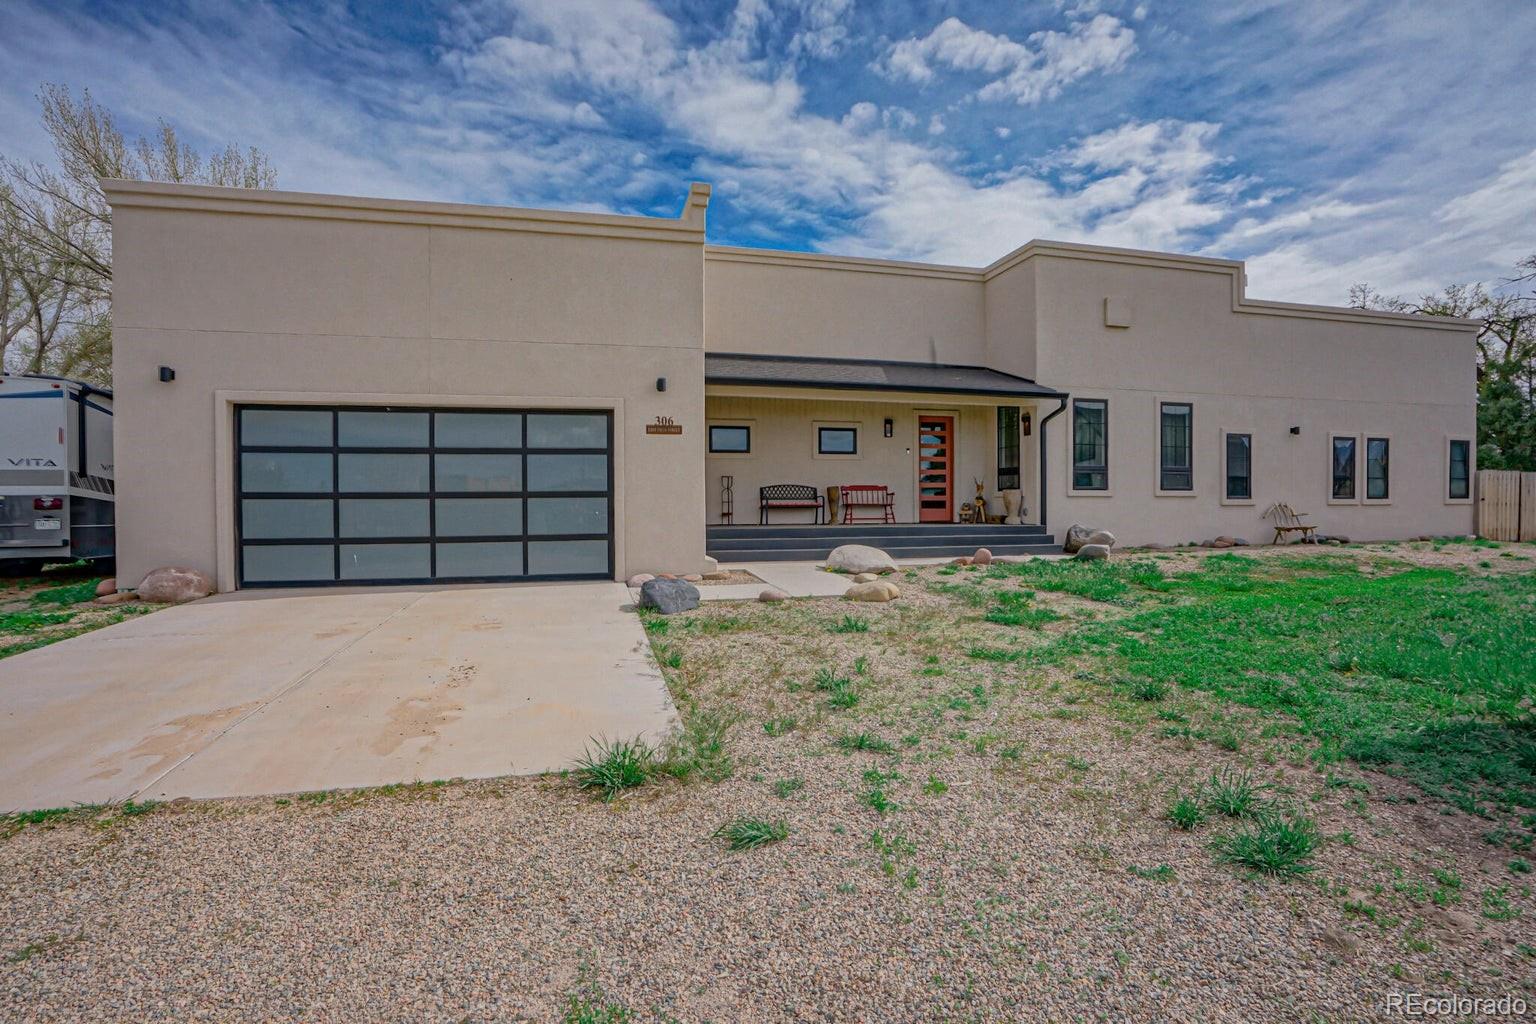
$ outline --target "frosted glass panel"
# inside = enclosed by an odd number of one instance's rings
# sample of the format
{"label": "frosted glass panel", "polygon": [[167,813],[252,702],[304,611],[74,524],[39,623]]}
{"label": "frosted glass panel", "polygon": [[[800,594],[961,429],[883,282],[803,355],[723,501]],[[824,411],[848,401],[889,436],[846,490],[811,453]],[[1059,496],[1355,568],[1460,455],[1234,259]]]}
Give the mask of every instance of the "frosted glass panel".
{"label": "frosted glass panel", "polygon": [[298,409],[242,409],[240,415],[240,443],[246,446],[330,447],[332,443],[332,413],[328,410]]}
{"label": "frosted glass panel", "polygon": [[435,443],[438,447],[457,448],[512,448],[521,446],[521,415],[506,413],[437,413],[435,429]]}
{"label": "frosted glass panel", "polygon": [[429,456],[425,454],[344,454],[338,455],[339,491],[346,492],[423,492],[428,491]]}
{"label": "frosted glass panel", "polygon": [[247,492],[330,492],[332,488],[332,456],[327,453],[247,453],[241,455],[242,489]]}
{"label": "frosted glass panel", "polygon": [[531,498],[528,502],[528,534],[587,534],[606,533],[608,525],[607,498]]}
{"label": "frosted glass panel", "polygon": [[344,447],[427,447],[429,443],[429,414],[425,412],[341,411],[338,415],[338,445]]}
{"label": "frosted glass panel", "polygon": [[244,580],[248,583],[258,583],[266,581],[318,581],[334,579],[334,547],[329,544],[312,545],[284,545],[262,546],[247,545],[242,547]]}
{"label": "frosted glass panel", "polygon": [[437,545],[437,574],[439,578],[522,575],[522,546],[521,542],[496,543],[480,542],[476,543],[441,543]]}
{"label": "frosted glass panel", "polygon": [[597,573],[606,573],[608,569],[608,545],[605,540],[587,541],[529,541],[528,546],[528,570],[530,575],[567,575]]}
{"label": "frosted glass panel", "polygon": [[279,500],[245,499],[242,503],[242,536],[247,539],[327,538],[333,536],[333,519],[332,502],[328,499],[289,499]]}
{"label": "frosted glass panel", "polygon": [[532,448],[607,448],[607,416],[583,415],[528,414],[528,446]]}
{"label": "frosted glass panel", "polygon": [[430,531],[429,502],[425,499],[341,499],[340,504],[340,531],[342,537],[427,537]]}
{"label": "frosted glass panel", "polygon": [[513,535],[522,533],[522,500],[490,498],[446,498],[437,500],[436,527],[439,536],[480,536]]}
{"label": "frosted glass panel", "polygon": [[425,578],[430,576],[430,544],[391,544],[341,545],[341,579],[400,579]]}

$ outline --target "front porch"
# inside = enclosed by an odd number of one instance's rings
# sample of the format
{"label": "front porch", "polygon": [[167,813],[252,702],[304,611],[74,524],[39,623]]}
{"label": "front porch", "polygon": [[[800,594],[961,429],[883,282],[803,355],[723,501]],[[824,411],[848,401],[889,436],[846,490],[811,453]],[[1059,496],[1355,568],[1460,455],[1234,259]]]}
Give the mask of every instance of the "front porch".
{"label": "front porch", "polygon": [[[1042,519],[1040,422],[1060,408],[1064,395],[1023,378],[982,367],[798,357],[709,354],[706,359],[706,489],[707,553],[721,561],[821,558],[841,543],[871,544],[901,558],[965,555],[984,545],[999,554],[1042,553],[1055,547]],[[862,500],[849,508],[852,493]]]}

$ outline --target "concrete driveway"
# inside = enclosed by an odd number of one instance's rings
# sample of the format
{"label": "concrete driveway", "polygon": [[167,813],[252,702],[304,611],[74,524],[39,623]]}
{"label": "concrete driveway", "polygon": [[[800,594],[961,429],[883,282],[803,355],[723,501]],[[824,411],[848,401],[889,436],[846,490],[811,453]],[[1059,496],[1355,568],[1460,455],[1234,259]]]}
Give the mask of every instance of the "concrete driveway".
{"label": "concrete driveway", "polygon": [[0,811],[123,800],[250,795],[365,786],[407,781],[530,773],[567,767],[592,736],[658,738],[676,722],[674,709],[637,617],[626,611],[630,593],[618,582],[243,592],[168,609],[0,661]]}

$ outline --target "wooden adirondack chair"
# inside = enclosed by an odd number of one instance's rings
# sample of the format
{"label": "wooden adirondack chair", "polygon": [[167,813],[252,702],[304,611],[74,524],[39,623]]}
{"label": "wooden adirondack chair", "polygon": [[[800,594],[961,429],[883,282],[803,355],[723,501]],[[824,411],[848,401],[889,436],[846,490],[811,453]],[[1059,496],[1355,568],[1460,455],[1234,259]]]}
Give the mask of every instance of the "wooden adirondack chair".
{"label": "wooden adirondack chair", "polygon": [[1272,545],[1278,544],[1290,533],[1299,532],[1303,543],[1316,543],[1315,532],[1316,526],[1302,521],[1309,513],[1297,513],[1289,504],[1277,502],[1264,514],[1264,518],[1273,519],[1275,534]]}

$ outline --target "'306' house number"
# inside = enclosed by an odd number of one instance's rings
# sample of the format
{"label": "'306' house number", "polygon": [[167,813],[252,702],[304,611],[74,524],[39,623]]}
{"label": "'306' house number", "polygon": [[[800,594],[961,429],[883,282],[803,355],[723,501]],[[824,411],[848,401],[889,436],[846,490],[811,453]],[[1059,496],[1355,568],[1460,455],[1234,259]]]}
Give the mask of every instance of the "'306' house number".
{"label": "'306' house number", "polygon": [[684,432],[681,425],[674,422],[673,418],[669,416],[656,416],[653,422],[646,424],[646,434],[680,435]]}

